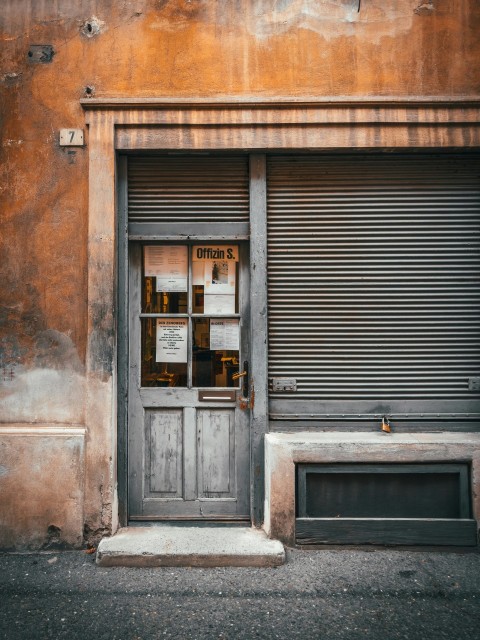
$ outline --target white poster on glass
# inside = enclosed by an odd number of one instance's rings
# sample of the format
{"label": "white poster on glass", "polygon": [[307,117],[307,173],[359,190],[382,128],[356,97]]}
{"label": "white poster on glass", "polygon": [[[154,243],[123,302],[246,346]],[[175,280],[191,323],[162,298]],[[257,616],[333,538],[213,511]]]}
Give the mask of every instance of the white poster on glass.
{"label": "white poster on glass", "polygon": [[188,279],[188,250],[187,246],[155,245],[153,246],[144,246],[145,266],[145,277],[156,277],[156,292],[186,292]]}
{"label": "white poster on glass", "polygon": [[156,362],[177,363],[187,363],[188,330],[188,323],[187,319],[173,319],[157,318],[156,323]]}
{"label": "white poster on glass", "polygon": [[204,313],[210,315],[216,315],[231,314],[235,313],[235,295],[213,294],[204,295]]}
{"label": "white poster on glass", "polygon": [[204,288],[205,294],[218,294],[235,295],[236,271],[236,263],[233,261],[209,260],[205,262],[205,276]]}
{"label": "white poster on glass", "polygon": [[204,266],[203,262],[195,261],[192,264],[192,284],[197,285],[204,286]]}
{"label": "white poster on glass", "polygon": [[239,319],[210,319],[210,350],[230,350],[239,351],[239,338],[240,334]]}

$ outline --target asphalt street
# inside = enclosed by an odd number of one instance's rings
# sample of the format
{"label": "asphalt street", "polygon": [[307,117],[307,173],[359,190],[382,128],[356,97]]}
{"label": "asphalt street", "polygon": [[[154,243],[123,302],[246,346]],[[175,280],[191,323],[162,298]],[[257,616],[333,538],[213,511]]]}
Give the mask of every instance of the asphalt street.
{"label": "asphalt street", "polygon": [[289,550],[287,565],[273,569],[239,568],[192,569],[186,568],[133,569],[129,568],[97,568],[93,556],[80,551],[48,553],[0,555],[0,638],[7,640],[52,639],[136,640],[163,639],[301,639],[450,640],[480,640],[480,555],[476,553],[384,550],[364,551],[346,549],[309,551]]}

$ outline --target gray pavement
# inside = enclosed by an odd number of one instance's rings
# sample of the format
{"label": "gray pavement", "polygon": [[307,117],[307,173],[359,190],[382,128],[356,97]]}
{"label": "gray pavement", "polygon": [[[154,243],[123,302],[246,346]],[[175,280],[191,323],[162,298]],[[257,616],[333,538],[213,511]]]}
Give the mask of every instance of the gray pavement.
{"label": "gray pavement", "polygon": [[344,549],[311,551],[289,550],[287,564],[274,568],[97,568],[94,556],[82,552],[0,555],[0,638],[7,640],[52,639],[141,640],[172,638],[187,639],[307,639],[450,640],[480,640],[480,557],[478,553],[384,550],[364,551]]}

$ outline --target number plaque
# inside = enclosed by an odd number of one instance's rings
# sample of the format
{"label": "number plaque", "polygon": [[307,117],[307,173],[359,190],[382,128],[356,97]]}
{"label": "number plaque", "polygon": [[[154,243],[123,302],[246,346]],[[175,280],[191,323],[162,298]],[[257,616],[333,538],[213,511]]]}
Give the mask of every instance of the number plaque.
{"label": "number plaque", "polygon": [[60,129],[60,146],[84,146],[84,133],[82,129]]}

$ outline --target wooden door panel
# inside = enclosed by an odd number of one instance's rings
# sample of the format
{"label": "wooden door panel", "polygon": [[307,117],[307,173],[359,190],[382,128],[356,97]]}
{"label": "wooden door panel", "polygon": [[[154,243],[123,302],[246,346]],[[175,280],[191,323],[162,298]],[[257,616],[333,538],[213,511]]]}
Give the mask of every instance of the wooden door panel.
{"label": "wooden door panel", "polygon": [[199,498],[235,497],[235,479],[234,475],[235,463],[235,436],[234,429],[235,411],[231,409],[197,409],[198,455],[198,480]]}
{"label": "wooden door panel", "polygon": [[145,491],[146,497],[158,497],[181,498],[183,494],[183,463],[184,459],[183,452],[183,410],[168,409],[166,410],[146,410],[145,415],[145,424],[146,428],[145,439],[145,467],[146,471],[145,484]]}

